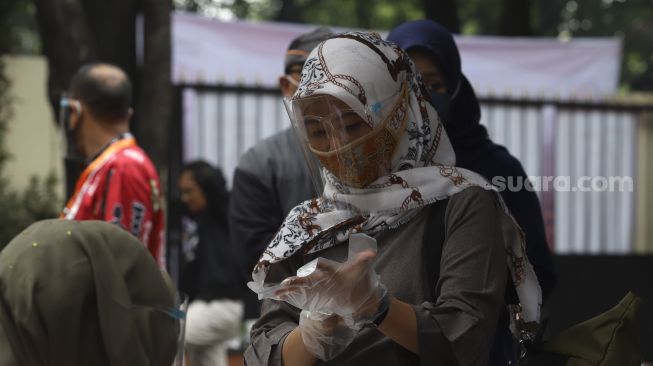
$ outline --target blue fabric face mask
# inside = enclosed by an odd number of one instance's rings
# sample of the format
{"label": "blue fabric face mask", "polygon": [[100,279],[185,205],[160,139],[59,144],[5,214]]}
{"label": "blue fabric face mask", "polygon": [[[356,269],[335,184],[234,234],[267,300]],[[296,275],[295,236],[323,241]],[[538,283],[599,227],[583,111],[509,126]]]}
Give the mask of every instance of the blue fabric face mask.
{"label": "blue fabric face mask", "polygon": [[445,125],[448,125],[450,121],[450,105],[451,103],[449,95],[445,93],[440,93],[432,91],[428,91],[431,99],[431,103],[436,110],[440,118]]}

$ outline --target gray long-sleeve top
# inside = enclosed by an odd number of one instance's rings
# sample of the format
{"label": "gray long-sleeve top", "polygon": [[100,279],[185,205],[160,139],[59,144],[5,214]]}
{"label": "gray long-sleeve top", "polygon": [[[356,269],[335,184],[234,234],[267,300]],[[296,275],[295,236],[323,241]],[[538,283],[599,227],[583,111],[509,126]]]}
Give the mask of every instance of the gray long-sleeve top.
{"label": "gray long-sleeve top", "polygon": [[[376,235],[378,250],[375,267],[391,294],[400,300],[412,304],[417,318],[419,346],[419,356],[405,349],[375,329],[363,329],[342,354],[327,362],[317,361],[321,365],[486,365],[503,299],[507,277],[506,255],[499,218],[502,213],[493,193],[479,188],[470,188],[453,196],[447,201],[429,206],[408,223],[394,230],[389,230]],[[252,342],[245,354],[247,365],[282,365],[281,352],[285,338],[297,325],[300,310],[280,301],[264,300],[262,306],[261,316],[252,329]],[[427,225],[437,225],[436,230],[444,230],[438,284],[428,283],[428,258],[424,258],[424,245],[438,245],[432,241],[439,239],[423,237]],[[298,254],[276,265],[271,273],[276,277],[293,276],[298,268],[315,257]],[[348,247],[344,244],[319,252],[319,256],[339,261],[346,260]],[[433,216],[429,210],[445,210],[442,222],[426,222]]]}

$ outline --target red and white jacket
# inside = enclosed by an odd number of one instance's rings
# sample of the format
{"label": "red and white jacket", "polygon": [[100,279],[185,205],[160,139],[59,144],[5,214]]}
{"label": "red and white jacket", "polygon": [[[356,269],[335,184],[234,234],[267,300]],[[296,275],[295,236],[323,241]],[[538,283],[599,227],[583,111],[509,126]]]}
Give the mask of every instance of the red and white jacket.
{"label": "red and white jacket", "polygon": [[77,220],[101,220],[115,223],[135,236],[145,245],[161,267],[165,267],[165,227],[159,178],[152,162],[130,134],[124,134],[112,141],[89,165],[83,172],[76,183],[75,191],[61,214],[62,218]]}

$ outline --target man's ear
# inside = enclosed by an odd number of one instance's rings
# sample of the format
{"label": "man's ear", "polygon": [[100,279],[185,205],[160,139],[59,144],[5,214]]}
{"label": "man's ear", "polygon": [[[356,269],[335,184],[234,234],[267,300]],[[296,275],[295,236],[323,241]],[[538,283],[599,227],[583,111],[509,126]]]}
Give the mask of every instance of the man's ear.
{"label": "man's ear", "polygon": [[134,112],[133,108],[129,108],[128,110],[127,117],[127,121],[130,121],[132,117]]}
{"label": "man's ear", "polygon": [[281,75],[278,80],[279,84],[279,87],[283,97],[288,97],[292,96],[293,93],[292,86],[288,80],[287,79],[286,75]]}
{"label": "man's ear", "polygon": [[68,127],[71,131],[78,127],[79,123],[81,119],[81,110],[78,108],[72,107],[69,116]]}

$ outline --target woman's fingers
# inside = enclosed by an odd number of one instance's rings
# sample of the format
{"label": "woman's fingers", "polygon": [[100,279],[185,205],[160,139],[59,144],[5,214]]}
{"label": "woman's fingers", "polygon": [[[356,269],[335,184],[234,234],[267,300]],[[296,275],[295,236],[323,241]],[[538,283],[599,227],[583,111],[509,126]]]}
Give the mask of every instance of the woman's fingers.
{"label": "woman's fingers", "polygon": [[333,273],[337,271],[341,266],[341,264],[339,263],[326,260],[318,260],[317,263],[315,272],[320,271],[327,273]]}
{"label": "woman's fingers", "polygon": [[321,271],[314,271],[311,275],[305,276],[295,276],[287,278],[281,282],[281,287],[274,292],[274,295],[279,296],[283,294],[287,294],[294,293],[307,290],[313,287],[318,287],[315,289],[319,290],[319,284],[329,277],[329,276]]}
{"label": "woman's fingers", "polygon": [[354,265],[367,267],[368,264],[375,258],[376,254],[377,253],[371,250],[366,250],[358,254],[354,262]]}
{"label": "woman's fingers", "polygon": [[346,263],[343,266],[340,271],[343,275],[348,281],[356,281],[368,271],[370,267],[370,264],[376,255],[375,251],[367,250],[358,254],[353,261]]}
{"label": "woman's fingers", "polygon": [[280,288],[275,291],[274,295],[282,300],[287,300],[293,296],[302,294],[309,297],[317,295],[329,297],[339,296],[353,292],[360,292],[360,286],[366,286],[364,279],[365,279],[372,262],[376,255],[374,251],[368,250],[360,253],[352,260],[343,264],[327,261],[318,261],[314,271],[310,274],[306,276],[296,276],[290,277],[282,281]]}

